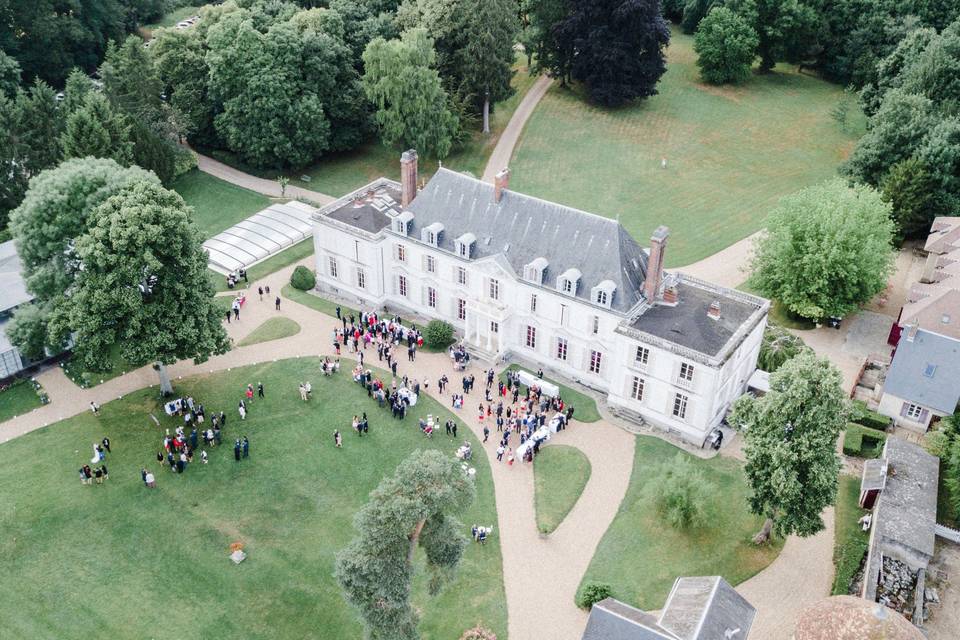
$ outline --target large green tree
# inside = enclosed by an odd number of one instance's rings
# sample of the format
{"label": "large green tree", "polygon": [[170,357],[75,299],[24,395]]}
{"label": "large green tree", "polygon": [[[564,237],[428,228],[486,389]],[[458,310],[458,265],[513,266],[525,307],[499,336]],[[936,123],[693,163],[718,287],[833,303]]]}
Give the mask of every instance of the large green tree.
{"label": "large green tree", "polygon": [[694,40],[694,49],[698,55],[697,64],[704,80],[714,84],[738,82],[749,77],[751,66],[756,55],[758,40],[755,30],[745,19],[725,7],[715,7],[700,24]]}
{"label": "large green tree", "polygon": [[816,14],[810,7],[795,0],[729,0],[726,5],[750,24],[754,29],[758,37],[757,53],[760,58],[760,71],[764,72],[772,70],[778,61],[796,61],[808,55],[814,43],[817,18]]}
{"label": "large green tree", "polygon": [[768,218],[766,231],[757,242],[752,265],[752,282],[763,294],[779,301],[798,316],[815,319],[846,315],[884,290],[893,265],[892,241],[894,232],[890,206],[875,189],[864,185],[849,186],[842,179],[834,179],[783,198]]}
{"label": "large green tree", "polygon": [[90,92],[83,99],[82,104],[66,117],[65,127],[61,137],[61,144],[64,158],[81,158],[89,156],[100,158],[111,158],[124,165],[129,165],[132,158],[132,145],[129,139],[130,128],[123,117],[115,113],[107,100],[102,94]]}
{"label": "large green tree", "polygon": [[415,640],[419,638],[418,617],[410,602],[411,582],[415,571],[414,554],[418,547],[424,550],[431,593],[436,594],[452,574],[460,560],[466,543],[462,524],[451,515],[467,508],[476,497],[473,479],[466,475],[454,458],[437,450],[415,451],[399,465],[394,475],[384,479],[370,495],[370,501],[357,513],[354,523],[358,535],[337,557],[335,573],[347,600],[359,611],[369,640]]}
{"label": "large green tree", "polygon": [[656,85],[666,69],[664,49],[669,43],[670,33],[656,0],[571,0],[571,13],[555,27],[557,39],[564,43],[563,48],[572,51],[571,74],[574,79],[583,83],[591,99],[604,106],[617,106],[636,99],[649,97],[657,93]]}
{"label": "large green tree", "polygon": [[758,368],[764,371],[772,373],[778,369],[790,359],[807,349],[802,339],[785,328],[773,325],[767,325],[762,340],[757,363]]}
{"label": "large green tree", "polygon": [[[55,168],[44,171],[32,180],[22,203],[11,215],[11,228],[18,250],[28,291],[33,294],[45,323],[51,310],[62,304],[67,294],[72,288],[81,264],[76,251],[76,239],[85,234],[91,223],[94,209],[107,199],[136,183],[157,181],[153,175],[136,167],[125,168],[108,159],[83,158],[68,160]],[[65,335],[49,335],[46,342],[51,345],[62,344]]]}
{"label": "large green tree", "polygon": [[369,44],[364,55],[365,72],[363,82],[367,97],[376,108],[375,117],[384,144],[416,149],[425,155],[442,159],[448,154],[458,126],[457,118],[449,107],[449,101],[434,66],[435,56],[431,40],[424,29],[418,28],[405,33],[402,39],[388,41],[378,38]]}
{"label": "large green tree", "polygon": [[0,94],[9,98],[14,97],[18,88],[19,88],[21,76],[21,69],[19,63],[12,57],[0,50]]}
{"label": "large green tree", "polygon": [[936,179],[923,162],[915,158],[909,158],[894,165],[880,183],[884,199],[891,203],[892,216],[896,224],[899,238],[925,237],[929,232],[934,218],[950,213],[948,203],[944,201]]}
{"label": "large green tree", "polygon": [[748,502],[752,512],[767,519],[754,540],[758,544],[768,541],[771,531],[782,537],[789,535],[810,536],[825,528],[820,513],[835,502],[840,461],[836,448],[837,440],[846,420],[846,400],[839,371],[825,359],[820,359],[811,351],[804,351],[788,361],[770,376],[770,391],[762,397],[742,396],[734,405],[729,421],[744,431],[746,464],[745,470],[752,492]]}
{"label": "large green tree", "polygon": [[228,349],[229,342],[221,321],[221,312],[213,300],[214,291],[207,272],[208,259],[190,210],[179,195],[160,186],[151,178],[132,183],[93,209],[86,232],[76,239],[76,259],[82,267],[76,271],[69,296],[52,311],[52,323],[56,334],[74,333],[76,355],[90,370],[102,367],[111,348],[119,344],[121,357],[129,364],[138,366],[152,361],[159,364],[162,392],[172,391],[163,373],[163,366],[188,357],[199,363]]}

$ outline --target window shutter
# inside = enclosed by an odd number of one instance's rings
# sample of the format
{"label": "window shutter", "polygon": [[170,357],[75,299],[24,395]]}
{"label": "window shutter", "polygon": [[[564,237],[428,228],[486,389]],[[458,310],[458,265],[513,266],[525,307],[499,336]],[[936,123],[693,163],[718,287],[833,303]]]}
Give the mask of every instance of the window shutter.
{"label": "window shutter", "polygon": [[396,295],[400,294],[399,293],[399,276],[395,274],[394,276],[393,274],[393,293]]}
{"label": "window shutter", "polygon": [[910,404],[911,403],[905,402],[904,402],[901,408],[900,412],[900,416],[903,417],[907,417]]}
{"label": "window shutter", "polygon": [[922,424],[926,422],[929,415],[929,411],[925,409],[922,409],[921,412],[919,420]]}
{"label": "window shutter", "polygon": [[556,359],[558,355],[558,337],[554,336],[555,337],[551,337],[549,344],[549,356]]}

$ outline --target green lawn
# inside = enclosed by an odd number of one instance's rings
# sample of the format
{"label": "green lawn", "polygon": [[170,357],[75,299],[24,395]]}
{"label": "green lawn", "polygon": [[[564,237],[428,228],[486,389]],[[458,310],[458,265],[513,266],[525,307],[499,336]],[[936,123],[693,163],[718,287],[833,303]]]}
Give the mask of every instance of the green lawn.
{"label": "green lawn", "polygon": [[650,469],[674,458],[680,449],[658,438],[637,435],[633,473],[626,495],[617,515],[601,541],[581,584],[590,581],[609,583],[618,599],[645,610],[661,609],[674,581],[678,576],[720,575],[735,585],[754,575],[773,561],[782,549],[782,539],[757,548],[750,539],[761,527],[763,520],[749,513],[747,503],[749,491],[740,463],[724,456],[705,460],[691,456],[693,462],[716,487],[719,501],[707,527],[686,532],[672,528],[659,516],[650,487],[657,480]]}
{"label": "green lawn", "polygon": [[171,187],[180,194],[188,205],[194,208],[194,218],[204,238],[209,238],[267,207],[271,204],[271,200],[263,195],[232,184],[195,169],[176,179]]}
{"label": "green lawn", "polygon": [[29,380],[18,380],[0,392],[0,423],[29,412],[41,406],[41,401],[32,384]]}
{"label": "green lawn", "polygon": [[296,322],[288,318],[282,317],[275,317],[267,320],[240,341],[237,346],[241,347],[275,340],[295,335],[301,331],[300,325]]}
{"label": "green lawn", "polygon": [[835,534],[833,558],[835,569],[832,595],[847,595],[851,581],[868,549],[869,541],[869,531],[863,531],[857,521],[867,512],[859,508],[860,478],[842,474],[839,478],[838,492],[835,510]]}
{"label": "green lawn", "polygon": [[[313,254],[314,250],[313,239],[309,237],[286,249],[247,269],[250,289],[255,292],[257,285],[257,281],[270,275]],[[217,292],[231,291],[227,286],[225,276],[214,271],[208,270]],[[239,289],[245,289],[242,280]]]}
{"label": "green lawn", "polygon": [[563,445],[551,445],[543,448],[534,460],[536,518],[539,531],[546,534],[553,532],[561,523],[576,503],[588,481],[591,473],[591,465],[586,456],[575,447]]}
{"label": "green lawn", "polygon": [[[589,396],[564,385],[545,376],[543,379],[557,385],[559,389],[561,397],[566,405],[572,405],[575,410],[573,418],[581,422],[598,422],[601,418],[595,400]],[[535,373],[526,368],[516,364],[512,364],[500,374],[500,379],[505,381],[507,371],[523,370],[528,372]]]}
{"label": "green lawn", "polygon": [[[88,412],[0,445],[0,571],[12,578],[0,585],[0,613],[6,638],[81,638],[92,633],[107,638],[156,638],[171,625],[171,611],[181,622],[176,635],[190,639],[245,638],[361,638],[360,624],[332,576],[335,552],[345,546],[354,534],[352,519],[372,489],[416,448],[438,448],[452,456],[460,440],[424,439],[416,427],[416,417],[430,413],[448,418],[447,410],[426,396],[403,424],[394,421],[351,382],[347,372],[327,379],[319,374],[317,358],[300,358],[175,381],[179,391],[203,402],[209,413],[223,408],[227,413],[226,443],[247,434],[251,442],[250,458],[237,464],[229,444],[211,450],[208,466],[195,461],[182,476],[173,475],[154,462],[163,432],[178,422],[162,413],[150,388],[104,405],[99,418]],[[423,618],[420,627],[424,638],[447,640],[480,621],[505,638],[507,617],[498,535],[483,546],[470,543],[454,582],[436,599],[426,595],[427,577],[420,564],[412,597]],[[496,525],[493,485],[485,456],[474,457],[479,498],[460,518],[467,536],[472,523]],[[107,458],[111,478],[102,486],[81,486],[76,470],[90,458],[91,443],[109,435],[113,451]],[[246,384],[265,384],[266,400],[254,399],[246,421],[240,422],[235,406]],[[372,423],[369,436],[359,439],[350,429],[351,415],[366,410]],[[249,558],[238,566],[228,560],[230,543],[243,541]],[[158,489],[148,491],[139,478],[142,465],[156,473]],[[314,397],[308,405],[299,400],[298,381],[312,380]],[[333,447],[333,429],[343,432],[343,449]],[[160,429],[154,426],[148,414],[162,416]],[[478,452],[481,446],[469,432],[463,432]]]}
{"label": "green lawn", "polygon": [[336,317],[336,307],[341,306],[341,315],[349,315],[352,313],[355,317],[359,317],[359,311],[336,303],[311,293],[294,288],[291,284],[286,284],[281,291],[281,296],[286,299],[303,305],[332,317]]}
{"label": "green lawn", "polygon": [[[620,220],[643,245],[658,225],[668,225],[672,232],[666,255],[667,267],[684,265],[709,256],[761,228],[765,217],[780,197],[834,175],[838,164],[848,155],[864,125],[860,118],[844,131],[829,114],[844,94],[841,87],[795,72],[795,67],[780,65],[773,74],[755,76],[739,87],[716,87],[700,83],[691,38],[674,29],[668,55],[668,70],[658,85],[659,95],[633,105],[614,110],[589,105],[580,93],[554,85],[534,112],[513,155],[511,188]],[[667,159],[667,170],[661,168],[661,158]]]}
{"label": "green lawn", "polygon": [[191,5],[176,9],[162,16],[157,22],[142,26],[142,29],[151,32],[158,28],[175,26],[175,24],[192,16],[199,15],[201,8],[205,5]]}
{"label": "green lawn", "polygon": [[[399,161],[401,150],[387,147],[376,139],[352,151],[326,156],[313,166],[290,175],[291,183],[336,197],[349,193],[382,176],[399,180]],[[491,135],[484,135],[477,130],[464,145],[453,150],[448,158],[443,160],[444,167],[460,171],[468,171],[477,177],[481,177],[488,158],[515,109],[536,78],[529,75],[525,57],[519,56],[514,66],[516,72],[512,81],[516,93],[509,99],[497,105],[491,116]],[[419,169],[421,177],[428,178],[437,169],[436,161],[420,158]],[[311,179],[307,182],[300,180],[302,175],[308,175]]]}

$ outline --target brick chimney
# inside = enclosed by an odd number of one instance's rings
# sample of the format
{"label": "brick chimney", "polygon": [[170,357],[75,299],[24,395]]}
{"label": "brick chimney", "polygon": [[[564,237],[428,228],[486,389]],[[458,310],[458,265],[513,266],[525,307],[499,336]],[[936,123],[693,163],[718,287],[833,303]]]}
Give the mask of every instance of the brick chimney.
{"label": "brick chimney", "polygon": [[647,266],[647,270],[643,290],[647,302],[652,304],[658,297],[663,277],[663,266],[665,249],[669,233],[668,227],[660,225],[650,239],[650,251]]}
{"label": "brick chimney", "polygon": [[919,327],[919,323],[917,318],[914,318],[913,322],[909,324],[904,327],[905,331],[905,338],[908,342],[912,342],[915,340]]}
{"label": "brick chimney", "polygon": [[509,187],[510,172],[510,168],[504,168],[495,175],[494,182],[494,197],[496,204],[502,200],[503,191]]}
{"label": "brick chimney", "polygon": [[418,174],[418,158],[416,150],[412,149],[404,152],[401,156],[401,207],[407,207],[415,197],[417,192]]}
{"label": "brick chimney", "polygon": [[719,301],[714,300],[710,305],[707,312],[708,317],[717,321],[720,317],[721,311],[721,307]]}

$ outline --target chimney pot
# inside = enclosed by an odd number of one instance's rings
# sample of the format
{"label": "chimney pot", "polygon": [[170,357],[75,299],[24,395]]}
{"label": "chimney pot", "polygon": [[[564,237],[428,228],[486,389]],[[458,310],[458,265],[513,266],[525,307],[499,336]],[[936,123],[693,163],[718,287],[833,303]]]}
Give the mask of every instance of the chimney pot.
{"label": "chimney pot", "polygon": [[710,304],[707,315],[713,319],[719,319],[721,314],[721,307],[719,301],[715,301]]}
{"label": "chimney pot", "polygon": [[666,243],[669,236],[669,228],[661,225],[654,233],[650,242],[650,251],[648,259],[646,277],[644,283],[644,295],[649,304],[655,302],[660,291],[663,277],[663,267]]}
{"label": "chimney pot", "polygon": [[671,286],[666,288],[663,292],[662,299],[662,303],[666,305],[674,305],[678,304],[679,300],[679,296],[677,288],[675,286]]}
{"label": "chimney pot", "polygon": [[418,158],[416,150],[412,149],[404,152],[401,156],[401,207],[407,207],[415,197],[417,192],[418,174]]}
{"label": "chimney pot", "polygon": [[510,168],[504,168],[495,175],[494,182],[494,198],[496,203],[498,203],[502,200],[503,191],[507,189],[509,185],[510,173]]}

